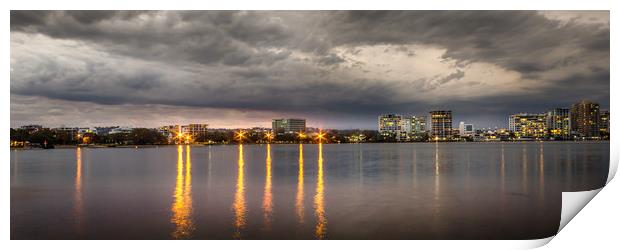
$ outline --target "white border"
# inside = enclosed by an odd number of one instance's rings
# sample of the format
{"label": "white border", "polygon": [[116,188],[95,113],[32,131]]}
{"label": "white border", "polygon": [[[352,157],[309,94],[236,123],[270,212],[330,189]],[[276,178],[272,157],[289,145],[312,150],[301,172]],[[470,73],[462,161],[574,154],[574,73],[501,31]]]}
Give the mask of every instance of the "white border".
{"label": "white border", "polygon": [[[1,111],[4,119],[1,130],[8,131],[10,123],[10,97],[9,80],[10,55],[9,9],[257,9],[261,10],[272,9],[447,9],[523,9],[536,10],[611,9],[611,23],[617,23],[612,6],[618,1],[588,0],[563,0],[551,1],[547,0],[493,1],[471,0],[467,1],[451,0],[429,1],[404,1],[386,0],[378,1],[329,0],[300,1],[278,0],[183,1],[149,0],[135,0],[131,1],[113,0],[96,2],[88,1],[66,0],[46,1],[20,0],[1,3],[5,6],[2,16],[5,27],[4,33],[2,62],[5,82],[2,93],[3,107]],[[50,249],[82,248],[87,245],[89,249],[132,248],[154,248],[205,247],[204,243],[216,248],[254,248],[258,246],[273,248],[287,248],[312,249],[328,247],[339,248],[356,248],[367,249],[408,247],[413,245],[417,247],[438,249],[473,248],[482,249],[530,248],[545,244],[551,238],[532,241],[332,241],[328,242],[312,241],[246,241],[242,242],[220,241],[201,241],[183,242],[161,241],[99,241],[95,242],[73,241],[8,241],[10,229],[10,208],[9,204],[10,182],[8,171],[9,151],[5,150],[0,153],[3,159],[4,167],[0,174],[4,184],[1,194],[2,204],[0,214],[4,216],[3,225],[0,229],[0,233],[5,241],[1,242],[5,249],[43,248]],[[565,228],[567,236],[562,233],[548,246],[555,249],[575,249],[592,246],[611,246],[615,241],[618,222],[617,216],[619,187],[611,182],[592,203],[585,208],[578,217]],[[618,133],[612,134],[610,181],[617,169],[618,157],[617,149]],[[620,131],[619,119],[612,115],[612,130]],[[611,82],[618,82],[617,72],[611,70]],[[612,66],[617,54],[612,46],[611,54]],[[8,133],[2,133],[2,140],[8,145]],[[616,87],[611,83],[611,96],[618,92]],[[618,107],[618,102],[611,98],[611,107]],[[612,41],[617,40],[612,29]]]}

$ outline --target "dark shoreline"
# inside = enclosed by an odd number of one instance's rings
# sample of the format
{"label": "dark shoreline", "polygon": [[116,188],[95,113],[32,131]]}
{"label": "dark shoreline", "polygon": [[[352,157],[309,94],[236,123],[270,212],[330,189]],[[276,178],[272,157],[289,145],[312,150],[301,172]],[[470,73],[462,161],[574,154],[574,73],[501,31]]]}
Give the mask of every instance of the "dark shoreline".
{"label": "dark shoreline", "polygon": [[[475,144],[498,143],[509,143],[513,144],[528,143],[601,143],[610,142],[610,140],[567,140],[559,141],[548,140],[544,141],[485,141],[475,142],[471,141],[451,142],[442,141],[416,142],[374,142],[352,143],[322,143],[325,144],[424,144],[428,143],[455,144]],[[190,144],[149,144],[127,145],[101,145],[97,144],[93,145],[55,145],[53,149],[84,148],[91,148],[95,149],[100,148],[146,148],[171,147],[181,145],[186,145],[198,147],[228,145],[240,145],[237,143],[215,143],[209,144],[194,143]],[[269,144],[274,145],[297,145],[302,144],[306,145],[319,144],[317,143],[241,143],[244,145],[265,145]],[[37,147],[10,147],[11,150],[43,150],[43,148]]]}

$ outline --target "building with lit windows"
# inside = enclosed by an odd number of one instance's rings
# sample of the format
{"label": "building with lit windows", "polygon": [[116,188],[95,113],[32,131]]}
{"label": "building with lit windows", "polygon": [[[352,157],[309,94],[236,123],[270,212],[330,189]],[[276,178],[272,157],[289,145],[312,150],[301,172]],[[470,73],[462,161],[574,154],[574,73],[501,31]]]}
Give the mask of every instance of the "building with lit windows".
{"label": "building with lit windows", "polygon": [[599,132],[600,130],[601,137],[604,138],[608,139],[609,138],[610,130],[610,114],[609,110],[601,110],[600,113]]}
{"label": "building with lit windows", "polygon": [[570,112],[571,128],[572,133],[577,137],[582,138],[598,138],[600,135],[599,125],[600,119],[600,115],[599,104],[595,103],[585,100],[580,102],[572,105]]}
{"label": "building with lit windows", "polygon": [[418,140],[422,134],[426,133],[426,117],[422,116],[409,115],[389,114],[383,114],[378,117],[378,127],[379,133],[383,138],[388,140],[392,139],[398,141],[407,141]]}
{"label": "building with lit windows", "polygon": [[538,114],[521,113],[517,114],[510,115],[509,120],[509,129],[514,133],[517,140],[523,140],[544,139],[547,134],[547,123],[546,114]]}
{"label": "building with lit windows", "polygon": [[389,138],[396,139],[399,137],[401,128],[401,122],[402,116],[395,114],[383,114],[378,117],[378,126],[379,134],[384,138]]}
{"label": "building with lit windows", "polygon": [[273,119],[272,122],[272,129],[277,135],[281,135],[287,133],[306,132],[306,120],[304,119]]}
{"label": "building with lit windows", "polygon": [[453,132],[452,123],[452,112],[449,110],[441,110],[437,111],[430,111],[430,130],[431,140],[439,141],[443,141],[452,139],[452,130]]}
{"label": "building with lit windows", "polygon": [[549,134],[550,138],[563,140],[570,139],[570,110],[566,108],[557,108],[547,112],[546,119],[546,124]]}
{"label": "building with lit windows", "polygon": [[426,121],[426,117],[424,116],[411,116],[411,132],[414,134],[421,134],[426,133],[427,129]]}
{"label": "building with lit windows", "polygon": [[190,135],[192,138],[196,138],[198,136],[202,134],[206,134],[208,130],[208,124],[190,124],[182,126],[181,127],[181,132],[186,135]]}

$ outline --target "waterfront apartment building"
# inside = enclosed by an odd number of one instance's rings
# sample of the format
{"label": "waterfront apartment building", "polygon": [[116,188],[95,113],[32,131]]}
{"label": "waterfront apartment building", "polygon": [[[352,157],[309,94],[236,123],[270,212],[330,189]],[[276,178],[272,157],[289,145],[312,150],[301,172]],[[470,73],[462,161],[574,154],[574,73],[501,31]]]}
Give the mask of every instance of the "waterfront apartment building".
{"label": "waterfront apartment building", "polygon": [[517,140],[542,139],[546,137],[547,133],[547,123],[546,114],[538,114],[521,113],[510,115],[509,120],[509,129],[515,133]]}
{"label": "waterfront apartment building", "polygon": [[431,140],[439,141],[442,140],[451,140],[453,130],[452,125],[452,112],[449,110],[439,110],[437,111],[433,111],[429,112],[430,116],[430,124]]}
{"label": "waterfront apartment building", "polygon": [[547,112],[546,117],[546,124],[549,134],[550,138],[563,140],[570,139],[571,128],[570,127],[570,110],[566,108],[557,108]]}
{"label": "waterfront apartment building", "polygon": [[206,134],[208,130],[208,124],[190,124],[182,126],[181,127],[181,132],[184,134],[190,135],[192,138],[196,138],[198,136],[202,134]]}
{"label": "waterfront apartment building", "polygon": [[601,137],[608,137],[610,133],[610,115],[609,110],[601,110],[600,113],[599,132],[600,130]]}
{"label": "waterfront apartment building", "polygon": [[392,138],[398,140],[401,133],[401,124],[402,116],[395,114],[383,114],[378,117],[378,126],[379,134],[384,138]]}
{"label": "waterfront apartment building", "polygon": [[597,138],[601,135],[599,129],[600,115],[599,104],[586,100],[580,102],[572,105],[570,112],[571,128],[573,134],[578,137],[583,138]]}
{"label": "waterfront apartment building", "polygon": [[465,124],[465,123],[461,121],[459,124],[459,132],[460,136],[471,136],[475,134],[474,124]]}
{"label": "waterfront apartment building", "polygon": [[272,130],[273,130],[275,134],[280,135],[287,133],[304,132],[306,131],[306,120],[304,119],[294,119],[290,118],[288,119],[273,119],[272,122]]}
{"label": "waterfront apartment building", "polygon": [[112,130],[119,127],[120,126],[109,126],[105,127],[95,127],[94,130],[97,135],[101,136],[105,136],[109,134]]}
{"label": "waterfront apartment building", "polygon": [[378,127],[379,133],[383,138],[388,139],[393,139],[397,141],[408,141],[420,139],[422,134],[426,133],[426,117],[422,116],[410,115],[388,114],[383,114],[378,117]]}
{"label": "waterfront apartment building", "polygon": [[132,132],[134,128],[125,126],[123,127],[117,127],[111,130],[110,131],[109,133],[110,135],[115,134],[128,134]]}
{"label": "waterfront apartment building", "polygon": [[57,133],[65,134],[68,138],[77,138],[77,136],[79,129],[74,127],[65,127],[63,124],[63,126],[56,128],[51,129]]}
{"label": "waterfront apartment building", "polygon": [[20,129],[27,131],[30,135],[31,134],[38,131],[42,129],[44,127],[41,125],[25,125],[20,127]]}
{"label": "waterfront apartment building", "polygon": [[421,134],[426,133],[427,129],[426,118],[426,116],[411,116],[411,132],[414,134]]}

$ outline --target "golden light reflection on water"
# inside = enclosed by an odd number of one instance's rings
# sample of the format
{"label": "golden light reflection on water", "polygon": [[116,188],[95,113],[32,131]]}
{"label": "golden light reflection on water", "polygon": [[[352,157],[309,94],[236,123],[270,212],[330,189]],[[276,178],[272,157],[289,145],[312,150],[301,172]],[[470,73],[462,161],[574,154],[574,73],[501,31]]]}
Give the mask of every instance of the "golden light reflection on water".
{"label": "golden light reflection on water", "polygon": [[76,224],[76,228],[78,231],[82,231],[83,211],[83,207],[82,184],[82,151],[80,147],[77,147],[76,154],[76,169],[75,184],[74,203],[75,201],[74,209],[74,213]]}
{"label": "golden light reflection on water", "polygon": [[324,203],[324,191],[323,168],[323,157],[322,153],[323,151],[322,147],[322,143],[319,143],[318,160],[317,184],[316,193],[314,200],[315,213],[317,220],[315,230],[315,235],[317,239],[324,239],[326,235],[326,231],[327,221],[325,216]]}
{"label": "golden light reflection on water", "polygon": [[435,183],[434,187],[435,197],[434,195],[435,200],[438,200],[439,198],[439,170],[440,166],[439,159],[439,146],[438,142],[435,142],[435,180],[434,178]]}
{"label": "golden light reflection on water", "polygon": [[439,170],[440,166],[439,159],[439,146],[438,142],[435,142],[435,170],[434,189],[434,194],[435,192],[434,198],[436,202],[437,203],[439,199],[439,185],[440,187],[439,178]]}
{"label": "golden light reflection on water", "polygon": [[545,175],[544,170],[544,147],[542,143],[540,143],[539,160],[539,188],[541,199],[544,199],[545,186],[544,175]]}
{"label": "golden light reflection on water", "polygon": [[298,218],[298,221],[300,225],[304,223],[304,208],[303,204],[304,198],[304,171],[303,150],[303,146],[301,143],[299,146],[299,164],[298,175],[297,190],[295,206],[296,210],[296,214]]}
{"label": "golden light reflection on water", "polygon": [[246,224],[247,209],[246,205],[245,196],[244,169],[243,146],[242,144],[239,144],[238,149],[238,172],[234,202],[232,207],[234,212],[235,217],[233,225],[235,230],[233,234],[233,238],[238,239],[242,238],[241,232],[244,228]]}
{"label": "golden light reflection on water", "polygon": [[175,225],[175,229],[172,234],[172,239],[186,239],[191,238],[194,228],[192,218],[192,206],[191,183],[191,167],[190,146],[186,145],[186,162],[184,165],[183,156],[183,146],[179,145],[177,149],[177,174],[174,195],[174,202],[172,206],[172,217],[171,222]]}
{"label": "golden light reflection on water", "polygon": [[523,144],[522,151],[522,188],[524,192],[527,192],[527,174],[528,170],[527,159],[527,153],[526,146],[527,145]]}
{"label": "golden light reflection on water", "polygon": [[263,199],[264,223],[267,230],[271,229],[271,223],[273,210],[272,195],[272,185],[271,162],[271,155],[270,144],[267,144],[266,168],[266,175]]}

